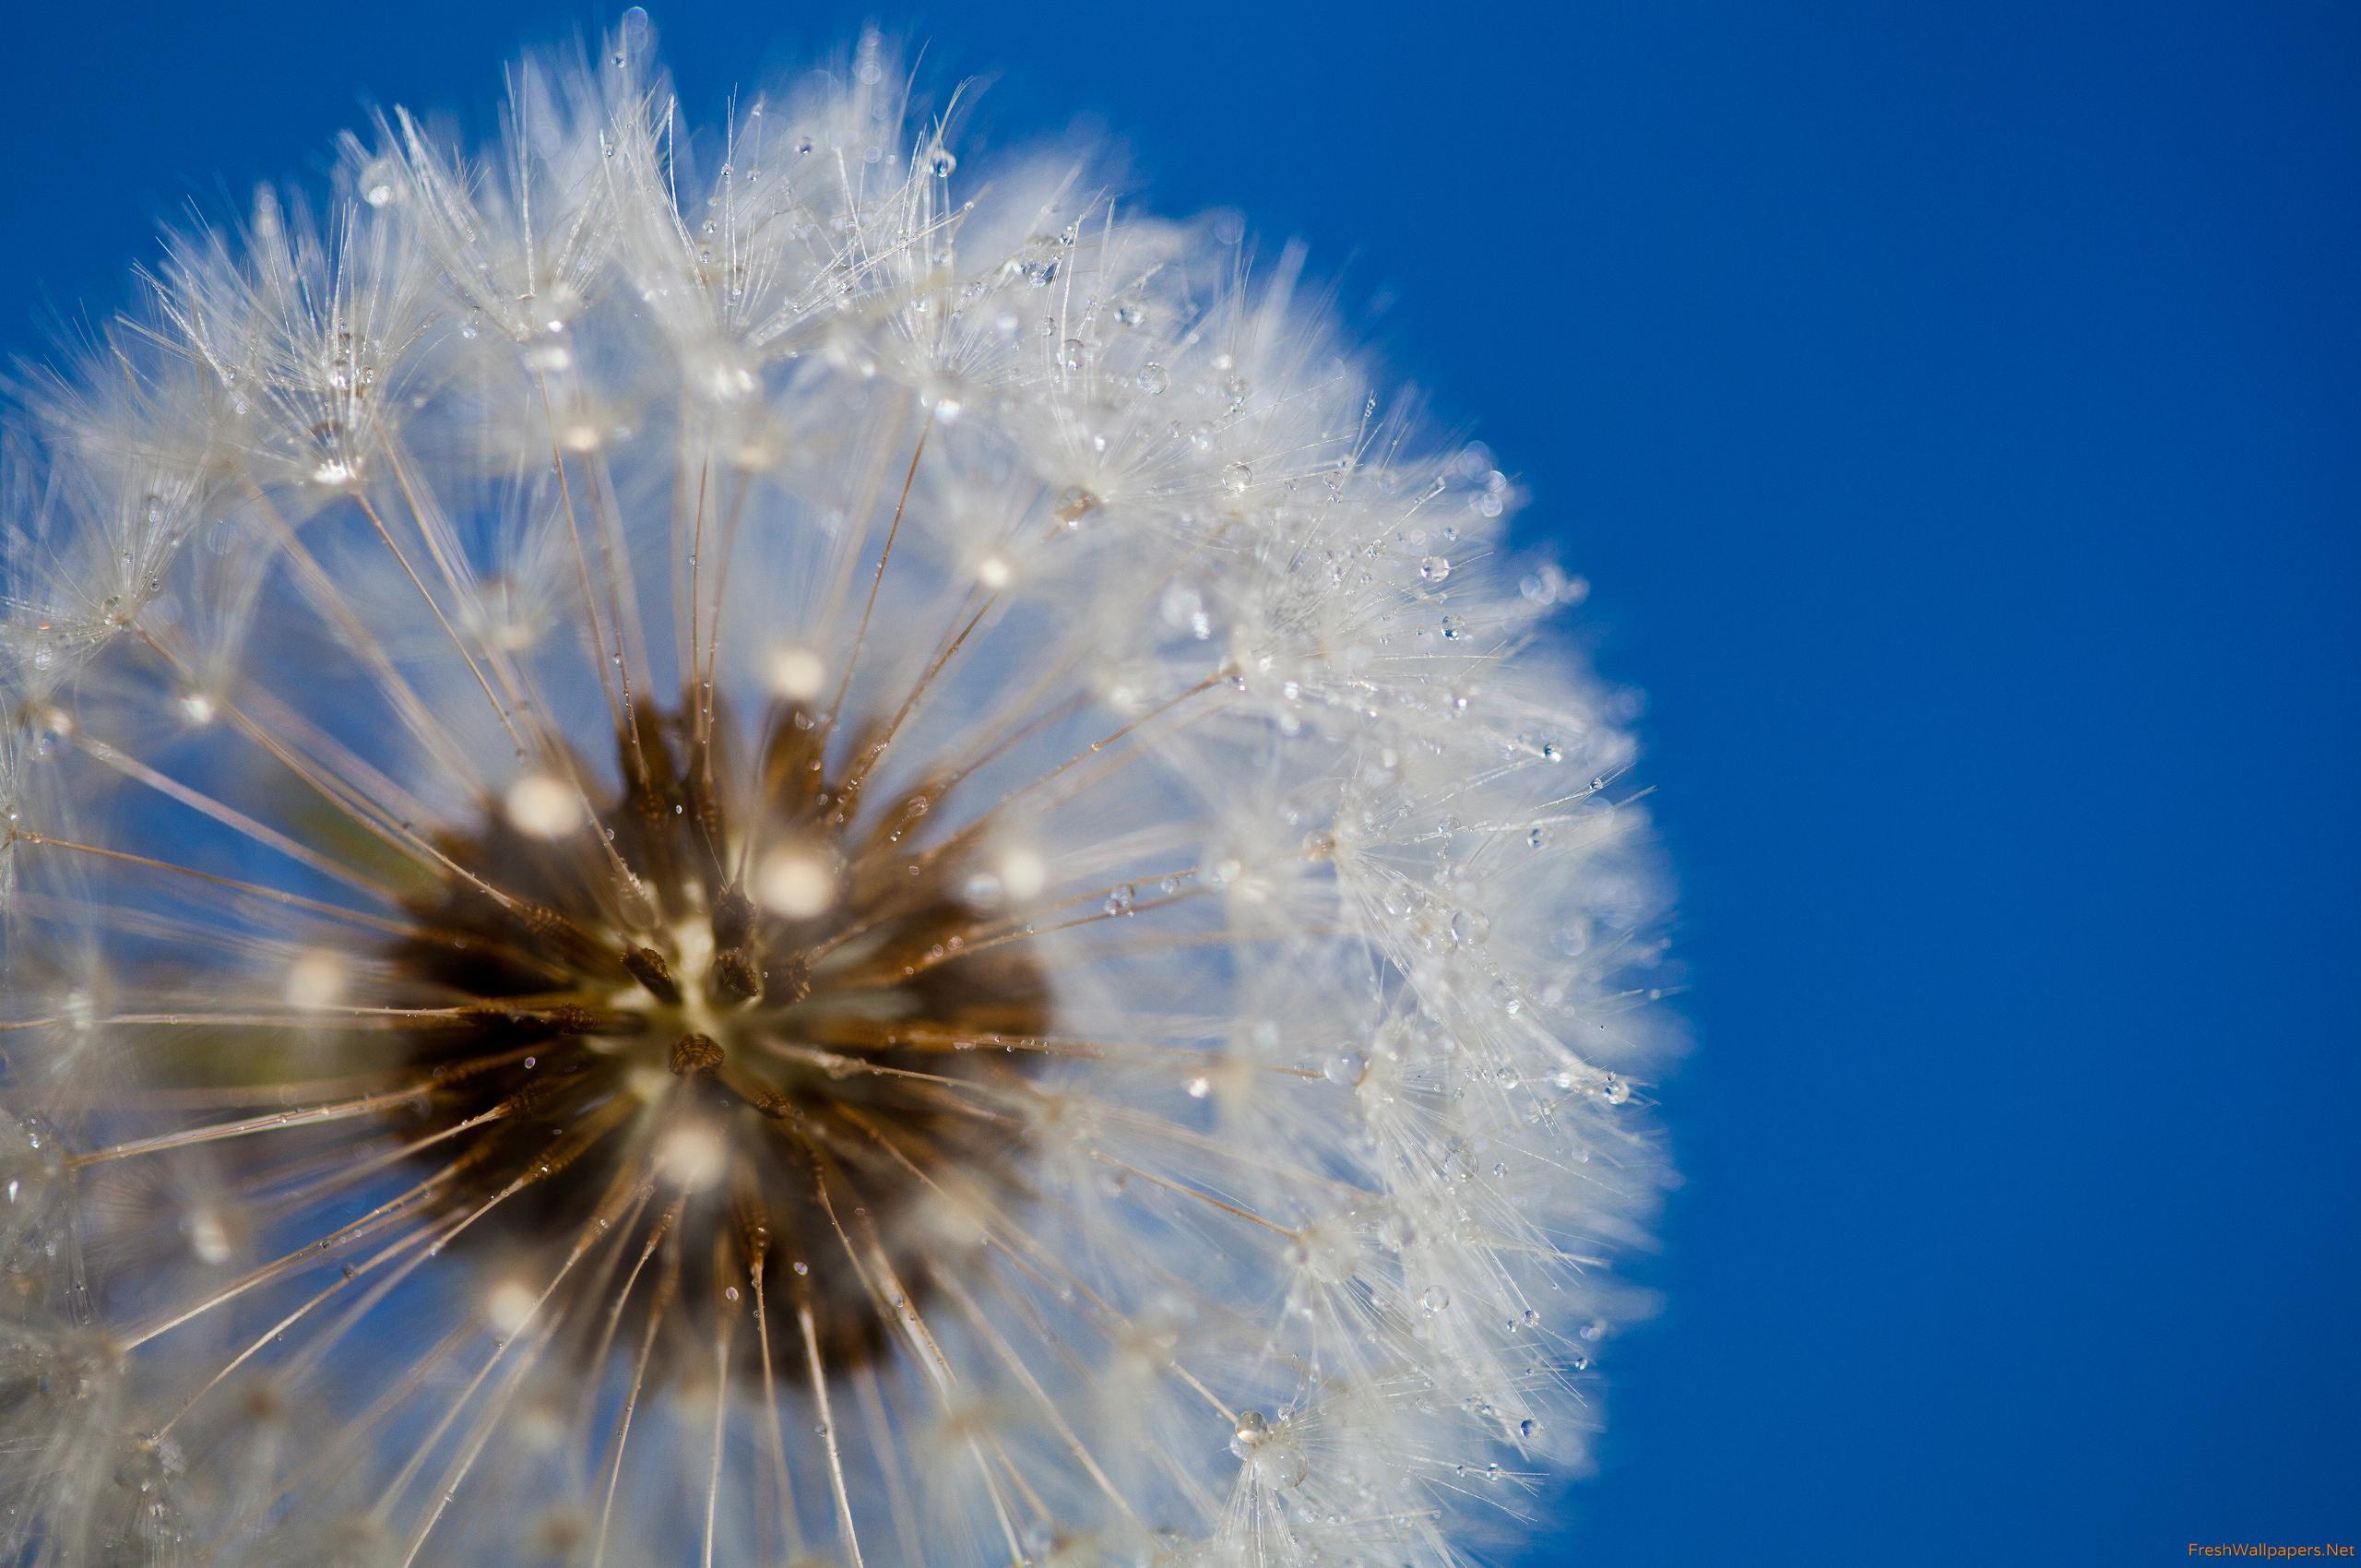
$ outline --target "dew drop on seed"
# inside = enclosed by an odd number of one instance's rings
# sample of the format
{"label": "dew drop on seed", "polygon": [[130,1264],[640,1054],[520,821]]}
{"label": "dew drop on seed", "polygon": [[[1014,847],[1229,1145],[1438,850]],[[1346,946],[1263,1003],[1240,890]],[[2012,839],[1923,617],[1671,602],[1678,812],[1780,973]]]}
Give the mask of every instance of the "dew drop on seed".
{"label": "dew drop on seed", "polygon": [[391,159],[380,157],[369,160],[360,171],[358,182],[362,199],[372,208],[382,208],[392,203],[398,195],[398,168]]}
{"label": "dew drop on seed", "polygon": [[811,919],[834,904],[837,892],[836,872],[825,854],[810,846],[795,843],[778,846],[765,854],[756,867],[753,888],[757,900],[772,911],[791,919]]}
{"label": "dew drop on seed", "polygon": [[537,838],[553,839],[570,833],[581,826],[585,816],[579,794],[563,780],[545,774],[530,774],[517,779],[506,791],[504,802],[509,823],[519,831]]}
{"label": "dew drop on seed", "polygon": [[1301,1449],[1295,1443],[1274,1441],[1265,1443],[1256,1451],[1249,1462],[1255,1478],[1265,1485],[1279,1490],[1288,1490],[1301,1484],[1308,1473],[1308,1462]]}

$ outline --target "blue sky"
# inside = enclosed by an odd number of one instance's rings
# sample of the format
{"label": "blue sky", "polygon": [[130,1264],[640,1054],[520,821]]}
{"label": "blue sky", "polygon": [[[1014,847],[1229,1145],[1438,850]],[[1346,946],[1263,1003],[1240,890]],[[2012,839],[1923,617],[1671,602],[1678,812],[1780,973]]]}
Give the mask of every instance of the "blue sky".
{"label": "blue sky", "polygon": [[[982,119],[1003,135],[1057,129],[1080,109],[1129,141],[1141,196],[1169,211],[1234,205],[1267,237],[1302,236],[1356,320],[1530,485],[1526,527],[1596,585],[1584,630],[1609,674],[1647,689],[1646,766],[1686,892],[1679,932],[1700,1050],[1660,1090],[1687,1181],[1642,1272],[1668,1306],[1611,1347],[1616,1384],[1601,1476],[1550,1503],[1560,1522],[1529,1563],[2180,1562],[2188,1540],[2361,1540],[2361,1119],[2356,1119],[2354,521],[2361,513],[2361,14],[2340,5],[1561,5],[1439,7],[1030,6],[895,14],[943,73],[995,75]],[[487,108],[506,51],[604,18],[553,4],[430,0],[343,16],[272,0],[232,8],[49,6],[11,19],[12,90],[0,98],[0,347],[36,349],[49,307],[112,306],[159,217],[259,178],[307,173],[363,99]],[[825,1],[796,7],[658,5],[666,55],[698,104],[849,33],[863,13]]]}

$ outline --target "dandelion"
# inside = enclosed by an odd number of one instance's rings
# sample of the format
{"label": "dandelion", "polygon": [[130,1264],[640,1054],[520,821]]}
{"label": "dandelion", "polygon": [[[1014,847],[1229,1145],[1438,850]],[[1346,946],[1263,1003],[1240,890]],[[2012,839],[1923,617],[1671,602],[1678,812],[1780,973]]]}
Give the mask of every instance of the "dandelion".
{"label": "dandelion", "polygon": [[1580,584],[1503,553],[1515,490],[1480,447],[1436,451],[1297,294],[1298,258],[1256,272],[1223,232],[1122,211],[1069,162],[962,160],[879,42],[703,140],[683,126],[636,15],[597,59],[515,73],[504,140],[469,162],[398,113],[346,144],[329,200],[264,196],[241,228],[172,243],[137,311],[25,398],[0,564],[0,1548],[24,1563],[1438,1564],[1516,1526],[1536,1482],[1578,1460],[1595,1420],[1584,1368],[1632,1302],[1602,1271],[1662,1182],[1645,1115],[1654,886],[1617,707],[1542,638]]}

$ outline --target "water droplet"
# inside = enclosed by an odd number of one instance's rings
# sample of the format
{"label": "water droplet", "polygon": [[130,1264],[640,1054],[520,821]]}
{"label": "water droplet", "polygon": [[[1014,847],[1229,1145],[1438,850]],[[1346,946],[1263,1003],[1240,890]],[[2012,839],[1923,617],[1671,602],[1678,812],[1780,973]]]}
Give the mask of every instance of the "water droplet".
{"label": "water droplet", "polygon": [[554,839],[575,831],[585,820],[580,792],[563,779],[545,774],[528,774],[513,782],[503,800],[509,822],[521,832],[537,838]]}
{"label": "water droplet", "polygon": [[1448,1308],[1452,1299],[1450,1291],[1444,1287],[1438,1284],[1428,1287],[1419,1297],[1419,1304],[1429,1313],[1441,1313]]}
{"label": "water droplet", "polygon": [[619,66],[628,64],[631,59],[645,56],[653,42],[654,28],[646,7],[634,6],[624,11],[620,20],[613,63]]}
{"label": "water droplet", "polygon": [[392,158],[380,157],[369,160],[359,172],[358,184],[362,199],[372,208],[382,208],[395,201],[400,193],[400,167]]}
{"label": "water droplet", "polygon": [[1249,465],[1241,461],[1229,463],[1221,471],[1220,481],[1222,488],[1228,494],[1237,495],[1244,493],[1252,481],[1252,470]]}
{"label": "water droplet", "polygon": [[1452,938],[1463,945],[1478,947],[1488,942],[1491,932],[1490,918],[1479,909],[1463,909],[1453,915],[1450,924]]}
{"label": "water droplet", "polygon": [[957,159],[950,150],[937,144],[931,150],[927,161],[928,170],[938,178],[948,178],[955,171],[957,165]]}
{"label": "water droplet", "polygon": [[1163,364],[1150,361],[1137,372],[1135,378],[1137,386],[1150,396],[1161,395],[1169,386],[1169,374]]}
{"label": "water droplet", "polygon": [[1289,1490],[1302,1483],[1308,1473],[1308,1462],[1300,1447],[1290,1442],[1274,1441],[1264,1443],[1254,1454],[1249,1463],[1256,1479],[1265,1485],[1279,1490]]}
{"label": "water droplet", "polygon": [[1426,581],[1439,583],[1447,579],[1452,570],[1451,563],[1447,558],[1437,555],[1424,557],[1419,563],[1418,569],[1420,577]]}

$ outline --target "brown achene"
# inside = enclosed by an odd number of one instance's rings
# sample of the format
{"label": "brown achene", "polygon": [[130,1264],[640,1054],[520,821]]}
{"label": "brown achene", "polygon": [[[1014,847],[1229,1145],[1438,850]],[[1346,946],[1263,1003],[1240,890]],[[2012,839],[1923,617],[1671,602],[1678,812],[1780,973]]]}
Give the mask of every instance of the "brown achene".
{"label": "brown achene", "polygon": [[[559,1330],[594,1361],[649,1336],[676,1298],[691,1323],[750,1287],[777,1313],[811,1313],[807,1331],[832,1377],[869,1363],[893,1342],[895,1318],[914,1311],[929,1277],[902,1219],[925,1187],[1013,1194],[1020,1129],[975,1093],[978,1080],[1028,1072],[1034,1051],[975,1048],[1041,1037],[1050,1019],[1049,987],[1022,943],[992,944],[995,919],[961,892],[972,871],[964,838],[917,850],[904,840],[942,790],[919,785],[889,804],[873,827],[853,828],[860,776],[826,768],[827,727],[803,706],[782,702],[765,716],[758,766],[735,801],[729,782],[749,775],[693,732],[728,730],[646,714],[619,738],[621,792],[593,808],[591,830],[539,837],[497,814],[439,847],[464,873],[408,905],[417,928],[391,947],[401,1004],[460,1010],[455,1022],[403,1034],[403,1047],[433,1081],[425,1137],[469,1124],[475,1136],[434,1201],[456,1215],[495,1202],[453,1245],[563,1253],[573,1239],[654,1206],[648,1253],[676,1227],[682,1232],[613,1317],[582,1316]],[[829,869],[825,899],[757,897],[766,853]],[[729,1201],[686,1202],[687,1190],[719,1185]],[[873,764],[879,746],[857,735],[848,755]]]}

